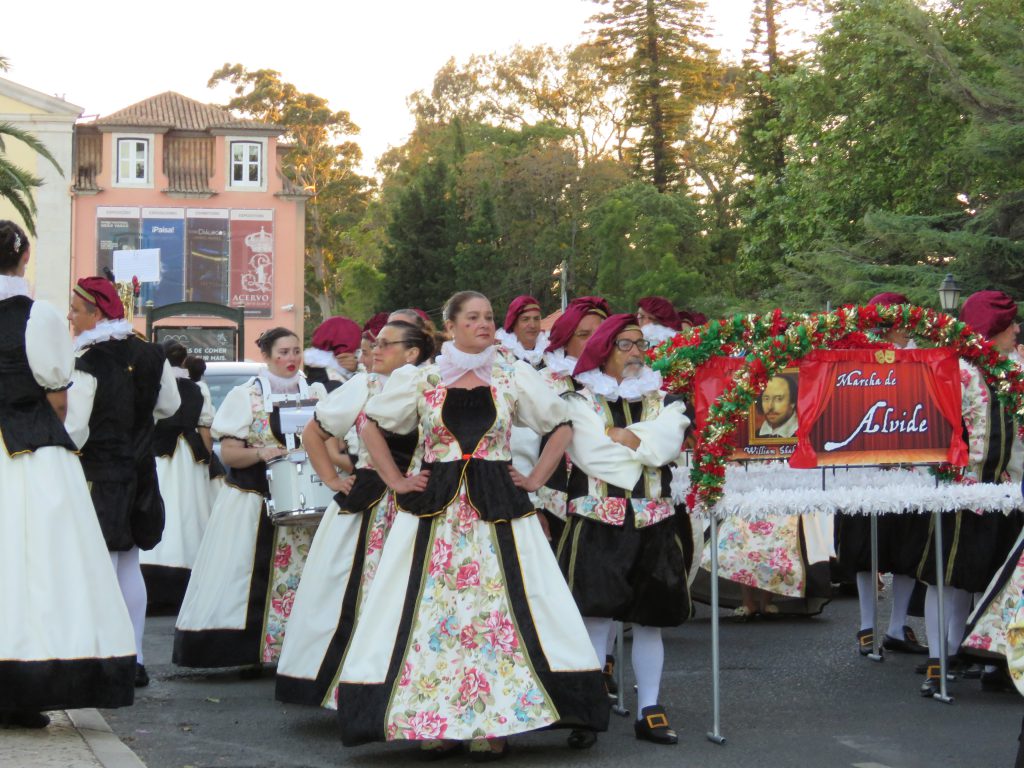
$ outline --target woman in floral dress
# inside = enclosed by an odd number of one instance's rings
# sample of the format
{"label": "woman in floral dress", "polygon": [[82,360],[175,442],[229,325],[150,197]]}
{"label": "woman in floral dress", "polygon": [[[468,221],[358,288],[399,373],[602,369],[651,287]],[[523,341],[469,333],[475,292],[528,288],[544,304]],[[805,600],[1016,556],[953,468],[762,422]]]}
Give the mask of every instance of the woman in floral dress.
{"label": "woman in floral dress", "polygon": [[[505,736],[553,726],[605,730],[609,711],[600,670],[585,629],[526,493],[539,487],[561,459],[571,435],[563,403],[528,364],[495,355],[493,314],[488,299],[474,292],[460,292],[447,303],[444,316],[452,341],[445,343],[436,364],[420,368],[406,366],[393,373],[382,393],[369,401],[362,436],[381,477],[396,493],[398,511],[341,671],[338,702],[344,744],[351,746],[375,740],[418,740],[430,757],[446,755],[466,740],[475,759],[494,759],[506,754]],[[513,422],[551,436],[531,474],[525,478],[511,467],[509,437]],[[405,476],[391,458],[382,432],[408,433],[418,425],[424,443],[422,472]]]}
{"label": "woman in floral dress", "polygon": [[308,388],[299,369],[303,353],[294,331],[275,327],[256,340],[266,363],[266,370],[230,391],[213,420],[212,435],[221,440],[222,460],[231,472],[215,503],[200,547],[176,624],[172,662],[184,667],[250,666],[257,675],[261,664],[277,662],[304,561],[314,532],[314,526],[273,526],[265,512],[267,462],[286,454],[277,405],[285,399],[319,399],[326,394],[319,383]]}
{"label": "woman in floral dress", "polygon": [[[423,363],[433,355],[433,339],[422,328],[402,321],[387,322],[375,338],[372,356],[372,374],[358,373],[317,405],[315,416],[303,432],[303,444],[318,475],[337,495],[334,502],[328,507],[314,537],[294,604],[276,676],[276,698],[281,701],[336,709],[337,680],[343,655],[351,638],[353,627],[378,567],[384,542],[396,514],[394,496],[374,469],[364,446],[360,445],[355,474],[342,478],[332,466],[326,443],[332,437],[342,441],[354,424],[358,432],[366,421],[363,409],[369,397],[379,393],[395,368]],[[388,434],[386,438],[391,456],[404,473],[414,461],[419,435],[415,429],[406,435]]]}

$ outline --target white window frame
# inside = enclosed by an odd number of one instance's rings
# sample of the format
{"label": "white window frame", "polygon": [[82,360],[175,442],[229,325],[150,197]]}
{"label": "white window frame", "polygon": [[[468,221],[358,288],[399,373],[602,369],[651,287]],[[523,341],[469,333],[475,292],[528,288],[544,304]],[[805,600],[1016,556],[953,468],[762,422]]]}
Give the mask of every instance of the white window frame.
{"label": "white window frame", "polygon": [[[153,188],[153,159],[154,137],[150,134],[113,134],[113,172],[112,185],[116,187],[143,188]],[[126,179],[121,177],[121,146],[128,142],[145,143],[145,171],[144,178],[140,179],[135,177]]]}
{"label": "white window frame", "polygon": [[[267,190],[268,161],[267,163],[268,143],[266,137],[250,137],[226,136],[227,184],[228,188],[235,191],[258,191],[263,192]],[[234,181],[234,147],[239,144],[246,145],[254,145],[259,147],[259,181]],[[250,160],[243,160],[246,168],[250,167]]]}

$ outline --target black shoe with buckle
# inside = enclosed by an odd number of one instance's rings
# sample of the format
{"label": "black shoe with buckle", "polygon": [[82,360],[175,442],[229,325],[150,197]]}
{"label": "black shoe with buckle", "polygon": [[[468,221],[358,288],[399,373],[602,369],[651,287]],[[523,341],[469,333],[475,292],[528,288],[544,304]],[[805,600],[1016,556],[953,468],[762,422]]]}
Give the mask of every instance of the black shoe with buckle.
{"label": "black shoe with buckle", "polygon": [[615,660],[614,656],[610,654],[606,656],[606,661],[602,673],[609,698],[616,698],[618,691],[617,683],[615,679]]}
{"label": "black shoe with buckle", "polygon": [[660,705],[653,705],[645,708],[641,711],[641,718],[634,723],[635,735],[637,739],[650,741],[654,743],[668,745],[677,744],[678,739],[676,732],[670,727],[664,707]]}
{"label": "black shoe with buckle", "polygon": [[861,656],[869,656],[873,651],[874,638],[872,629],[865,629],[857,632],[858,649]]}
{"label": "black shoe with buckle", "polygon": [[[920,694],[924,697],[930,697],[935,694],[940,692],[941,672],[940,660],[937,658],[928,658],[925,669],[925,680],[920,687]],[[949,682],[955,680],[955,675],[951,674],[947,668],[946,680]]]}
{"label": "black shoe with buckle", "polygon": [[908,626],[903,626],[904,639],[900,639],[887,634],[884,635],[882,646],[885,650],[894,651],[904,653],[925,655],[928,651],[927,647],[919,643],[912,629]]}
{"label": "black shoe with buckle", "polygon": [[568,746],[573,749],[580,750],[587,749],[593,746],[597,740],[597,733],[591,730],[581,729],[573,729],[567,739]]}

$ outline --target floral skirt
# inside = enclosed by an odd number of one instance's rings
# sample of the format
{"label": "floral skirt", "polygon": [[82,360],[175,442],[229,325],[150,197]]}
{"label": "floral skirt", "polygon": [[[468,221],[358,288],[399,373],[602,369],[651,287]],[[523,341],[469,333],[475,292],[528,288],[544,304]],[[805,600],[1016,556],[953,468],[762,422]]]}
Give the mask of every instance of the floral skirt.
{"label": "floral skirt", "polygon": [[337,682],[342,660],[367,593],[377,571],[384,543],[396,515],[393,493],[388,492],[367,512],[343,513],[335,502],[329,506],[314,536],[288,623],[287,638],[283,646],[276,676],[276,698],[281,701],[336,709]]}
{"label": "floral skirt", "polygon": [[961,650],[966,654],[987,659],[1003,659],[1008,662],[1011,675],[1019,691],[1024,695],[1024,533],[1022,533],[1003,565],[996,574],[972,615]]}
{"label": "floral skirt", "polygon": [[500,737],[547,727],[606,729],[609,707],[598,663],[582,621],[535,515],[494,523],[481,521],[467,499],[464,483],[453,501],[434,517],[418,517],[402,511],[397,515],[342,665],[337,697],[343,743],[350,746],[376,740],[470,739]]}
{"label": "floral skirt", "polygon": [[226,485],[218,496],[195,562],[176,625],[172,661],[181,666],[202,668],[274,663],[280,654],[287,624],[315,526],[273,526],[264,510],[262,495]]}

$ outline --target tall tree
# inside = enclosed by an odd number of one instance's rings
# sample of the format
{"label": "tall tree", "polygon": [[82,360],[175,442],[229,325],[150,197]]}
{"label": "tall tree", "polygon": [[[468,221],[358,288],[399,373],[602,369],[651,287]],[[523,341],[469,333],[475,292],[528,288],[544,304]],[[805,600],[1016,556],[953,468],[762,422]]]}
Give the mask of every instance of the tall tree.
{"label": "tall tree", "polygon": [[705,103],[719,82],[716,54],[708,47],[704,0],[599,0],[607,8],[590,19],[595,26],[594,44],[603,53],[605,70],[616,80],[626,84],[629,106],[627,122],[640,133],[631,152],[638,176],[648,180],[661,192],[681,180],[680,144],[691,134],[693,112],[697,105]]}
{"label": "tall tree", "polygon": [[[346,274],[361,274],[343,269],[345,260],[365,258],[352,248],[360,239],[349,235],[363,217],[373,189],[372,180],[359,174],[356,169],[361,159],[361,149],[349,138],[360,132],[347,111],[333,111],[325,99],[314,94],[302,92],[294,85],[283,80],[280,73],[271,69],[249,70],[239,64],[226,64],[211,76],[207,86],[212,88],[224,83],[233,84],[235,96],[225,106],[242,114],[282,126],[288,150],[283,160],[282,171],[294,184],[309,195],[306,208],[306,292],[315,309],[311,319],[313,324],[344,309],[336,297],[352,294],[350,289],[342,289],[340,282]],[[364,267],[372,269],[372,264],[366,262]]]}

